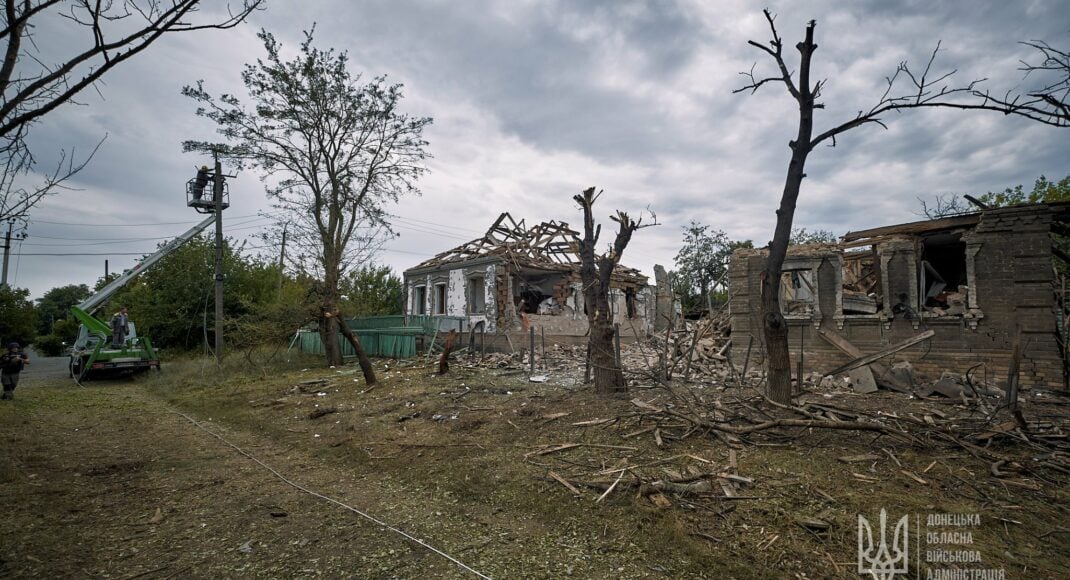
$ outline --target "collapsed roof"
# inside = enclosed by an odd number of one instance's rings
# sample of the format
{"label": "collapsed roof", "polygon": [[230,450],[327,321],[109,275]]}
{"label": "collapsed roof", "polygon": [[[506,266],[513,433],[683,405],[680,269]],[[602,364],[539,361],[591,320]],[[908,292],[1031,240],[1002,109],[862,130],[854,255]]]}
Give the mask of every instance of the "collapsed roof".
{"label": "collapsed roof", "polygon": [[[519,269],[524,268],[578,272],[581,262],[579,254],[580,234],[566,223],[553,220],[528,227],[523,219],[518,222],[507,212],[500,215],[483,237],[441,253],[413,267],[409,271],[439,268],[448,265],[483,258],[497,257]],[[613,279],[645,285],[647,278],[637,270],[618,264],[614,270]]]}

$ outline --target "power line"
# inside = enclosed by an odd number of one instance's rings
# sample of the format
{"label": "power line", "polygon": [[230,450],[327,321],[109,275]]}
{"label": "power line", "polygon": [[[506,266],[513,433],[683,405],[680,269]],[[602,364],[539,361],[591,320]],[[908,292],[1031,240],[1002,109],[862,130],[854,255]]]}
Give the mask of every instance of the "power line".
{"label": "power line", "polygon": [[399,216],[392,216],[396,219],[403,221],[407,221],[425,224],[435,226],[447,227],[451,229],[466,231],[480,235],[484,234],[487,232],[463,228],[455,227],[451,225],[443,224],[411,218],[407,218]]}
{"label": "power line", "polygon": [[[29,246],[86,246],[116,244],[123,244],[131,242],[151,242],[157,240],[171,240],[179,233],[173,235],[165,235],[155,238],[58,238],[58,236],[48,235],[35,235],[34,238],[40,238],[44,240],[65,240],[69,242],[78,242],[74,244],[25,244]],[[251,226],[234,228],[235,227],[228,228],[228,231],[234,231],[258,228],[260,225]],[[246,222],[240,222],[233,225],[244,226],[248,224],[255,224],[260,219],[251,219]]]}
{"label": "power line", "polygon": [[[40,253],[36,252],[26,253],[13,253],[10,255],[19,256],[127,256],[131,255],[142,256],[147,256],[153,253],[155,250],[143,252],[101,252],[89,253]],[[269,245],[238,247],[234,249],[247,250],[268,248],[275,246]]]}
{"label": "power line", "polygon": [[[198,223],[197,221],[167,222],[132,224],[123,223],[111,224],[89,223],[82,223],[62,222],[42,220],[31,218],[29,221],[33,223],[41,223],[57,225],[77,226],[88,227],[140,227],[164,225],[192,225]],[[258,216],[261,214],[248,214],[250,215],[236,216],[230,219],[240,219]]]}
{"label": "power line", "polygon": [[18,253],[13,255],[20,256],[115,256],[134,255],[143,256],[147,254],[147,252],[107,252],[85,253],[42,253],[33,252],[29,253]]}

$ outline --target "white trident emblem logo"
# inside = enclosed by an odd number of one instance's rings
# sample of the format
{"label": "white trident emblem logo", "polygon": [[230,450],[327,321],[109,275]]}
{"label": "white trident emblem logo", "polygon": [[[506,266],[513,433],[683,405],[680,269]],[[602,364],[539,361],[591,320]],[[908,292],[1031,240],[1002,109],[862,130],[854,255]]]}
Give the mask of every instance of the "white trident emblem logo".
{"label": "white trident emblem logo", "polygon": [[908,536],[909,516],[904,516],[896,523],[891,544],[887,541],[886,534],[887,512],[882,508],[880,512],[880,535],[879,544],[874,545],[873,534],[869,521],[862,515],[858,515],[858,573],[864,575],[871,575],[878,580],[887,580],[900,573],[907,574],[909,559],[908,553],[909,541]]}

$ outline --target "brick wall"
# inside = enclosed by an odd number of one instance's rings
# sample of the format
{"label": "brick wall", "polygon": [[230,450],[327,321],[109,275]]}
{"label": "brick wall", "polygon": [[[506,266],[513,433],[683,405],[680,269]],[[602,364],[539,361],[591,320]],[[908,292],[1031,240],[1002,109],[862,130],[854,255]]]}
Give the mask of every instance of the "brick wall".
{"label": "brick wall", "polygon": [[[1001,383],[1005,381],[1014,334],[1020,329],[1023,354],[1020,379],[1022,385],[1064,389],[1063,365],[1056,329],[1057,306],[1052,286],[1053,276],[1050,248],[1050,213],[1044,205],[986,211],[977,227],[962,238],[977,251],[974,258],[975,300],[983,316],[973,329],[968,319],[957,317],[881,320],[875,317],[848,317],[840,330],[835,326],[835,305],[829,306],[829,296],[834,290],[832,260],[819,267],[821,321],[789,320],[789,344],[794,372],[801,343],[806,372],[825,372],[849,361],[848,357],[821,338],[814,323],[835,331],[864,352],[872,353],[929,329],[935,332],[934,338],[884,359],[886,364],[901,360],[908,360],[923,378],[936,379],[947,369],[962,373],[979,364],[973,376]],[[764,364],[760,309],[760,274],[765,258],[764,254],[751,251],[734,254],[729,271],[733,336],[732,359],[741,365],[751,339],[750,369]],[[894,292],[906,293],[910,291],[909,274],[916,261],[903,254],[900,240],[887,264],[889,284]]]}

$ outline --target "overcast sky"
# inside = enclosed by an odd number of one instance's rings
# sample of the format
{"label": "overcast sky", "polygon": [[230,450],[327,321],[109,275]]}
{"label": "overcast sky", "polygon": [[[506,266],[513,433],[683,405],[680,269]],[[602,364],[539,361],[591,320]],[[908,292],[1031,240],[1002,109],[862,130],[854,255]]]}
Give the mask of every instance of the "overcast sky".
{"label": "overcast sky", "polygon": [[[533,222],[551,219],[581,224],[572,196],[592,185],[606,190],[595,210],[603,221],[617,208],[637,214],[650,208],[660,225],[636,233],[623,261],[650,274],[655,263],[670,266],[680,245],[681,228],[693,219],[760,246],[770,240],[798,114],[782,85],[766,85],[756,94],[732,94],[752,65],[770,72],[771,61],[746,41],[770,39],[759,5],[742,1],[348,1],[289,2],[268,0],[268,8],[237,29],[167,36],[106,77],[106,81],[35,125],[30,141],[42,169],[52,166],[61,149],[82,155],[107,134],[101,150],[68,191],[47,199],[32,211],[27,240],[13,248],[8,280],[37,296],[58,285],[96,282],[108,258],[112,271],[128,268],[160,241],[184,231],[201,217],[185,206],[184,185],[205,158],[180,152],[183,139],[214,140],[213,126],[194,115],[195,103],[179,95],[182,86],[203,79],[209,92],[245,95],[239,76],[243,66],[264,54],[255,32],[262,27],[272,32],[292,55],[305,30],[316,25],[316,45],[348,51],[354,74],[384,75],[405,85],[404,112],[435,119],[425,134],[434,158],[419,185],[423,193],[391,207],[399,235],[376,259],[399,271],[481,234],[502,211]],[[908,112],[888,118],[890,128],[862,127],[811,153],[795,225],[837,233],[919,219],[917,198],[949,193],[980,193],[1070,174],[1070,132],[991,113],[941,110]],[[1028,86],[1017,61],[1037,59],[1019,40],[1042,39],[1064,48],[1070,45],[1070,10],[1064,0],[950,2],[873,0],[866,2],[781,2],[771,6],[791,64],[809,19],[817,20],[814,78],[828,80],[816,129],[841,123],[879,100],[886,79],[904,59],[920,69],[939,40],[943,43],[936,67],[956,70],[959,82],[988,78],[985,85],[998,92]],[[240,239],[252,235],[268,223],[256,214],[269,209],[263,185],[256,173],[244,172],[230,182],[231,208],[224,213],[227,232]],[[37,47],[58,53],[92,41],[88,31],[73,35],[43,24],[37,31]],[[100,253],[89,256],[30,255]]]}

